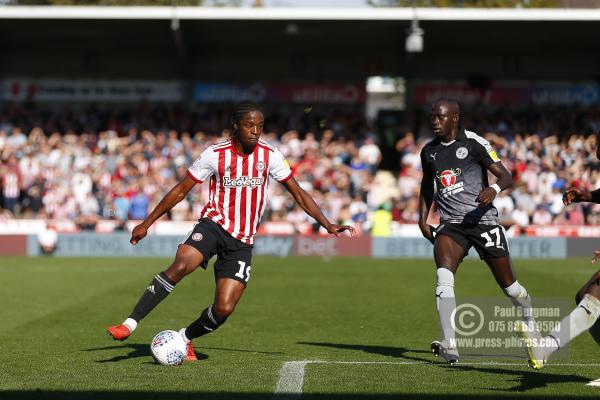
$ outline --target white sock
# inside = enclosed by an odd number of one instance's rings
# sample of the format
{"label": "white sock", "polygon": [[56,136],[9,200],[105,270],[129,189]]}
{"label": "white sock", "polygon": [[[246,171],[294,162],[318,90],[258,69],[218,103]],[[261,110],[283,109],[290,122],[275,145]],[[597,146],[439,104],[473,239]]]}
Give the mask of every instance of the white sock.
{"label": "white sock", "polygon": [[436,286],[435,290],[436,300],[436,305],[439,317],[443,338],[449,348],[456,348],[455,333],[451,323],[451,316],[456,308],[456,303],[454,289],[454,275],[448,268],[438,267],[436,273]]}
{"label": "white sock", "polygon": [[[531,298],[528,294],[527,290],[516,280],[514,283],[507,287],[503,289],[505,293],[510,299],[514,306],[522,308],[523,312],[522,314],[524,320],[527,324],[530,329],[537,328],[536,325],[531,303]],[[542,336],[538,334],[535,336]]]}
{"label": "white sock", "polygon": [[188,339],[185,333],[186,329],[187,328],[183,328],[179,330],[179,334],[181,335],[184,340],[186,344],[190,342],[190,339]]}
{"label": "white sock", "polygon": [[137,325],[137,321],[131,318],[127,318],[123,323],[130,331],[131,332],[132,332],[136,329]]}
{"label": "white sock", "polygon": [[560,322],[556,329],[548,334],[547,339],[553,338],[556,340],[550,342],[556,344],[548,346],[548,355],[560,348],[564,347],[572,340],[586,330],[590,329],[597,321],[600,315],[600,300],[589,294],[585,294],[583,299],[573,311]]}

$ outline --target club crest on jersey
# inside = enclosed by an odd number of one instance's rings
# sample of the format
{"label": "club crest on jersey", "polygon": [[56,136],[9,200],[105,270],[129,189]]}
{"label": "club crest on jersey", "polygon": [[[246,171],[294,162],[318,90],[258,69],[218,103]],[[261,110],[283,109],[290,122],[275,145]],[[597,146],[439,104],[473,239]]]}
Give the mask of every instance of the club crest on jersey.
{"label": "club crest on jersey", "polygon": [[440,183],[444,186],[439,192],[443,197],[447,197],[453,194],[464,191],[464,182],[456,182],[457,178],[462,172],[460,168],[453,168],[451,169],[445,170],[437,174],[436,175]]}
{"label": "club crest on jersey", "polygon": [[265,162],[261,161],[258,161],[255,167],[257,171],[262,172],[266,167],[266,166]]}
{"label": "club crest on jersey", "polygon": [[263,183],[263,177],[252,177],[244,176],[236,178],[232,178],[229,176],[223,176],[223,186],[231,188],[242,187],[249,187],[253,188],[261,186]]}
{"label": "club crest on jersey", "polygon": [[463,159],[467,157],[468,153],[468,152],[467,148],[463,147],[461,147],[457,149],[455,154],[458,159]]}

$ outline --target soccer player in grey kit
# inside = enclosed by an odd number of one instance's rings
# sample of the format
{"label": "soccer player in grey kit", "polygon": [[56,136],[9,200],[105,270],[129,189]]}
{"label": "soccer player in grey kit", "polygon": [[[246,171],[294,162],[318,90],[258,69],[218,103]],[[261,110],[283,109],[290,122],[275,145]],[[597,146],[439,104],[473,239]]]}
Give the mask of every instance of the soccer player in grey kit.
{"label": "soccer player in grey kit", "polygon": [[[513,183],[511,174],[504,166],[487,140],[470,131],[460,128],[460,108],[456,101],[442,98],[433,104],[430,116],[431,127],[436,137],[421,150],[423,176],[420,190],[419,213],[419,226],[424,237],[434,245],[434,257],[437,268],[435,294],[443,340],[431,342],[431,349],[434,354],[443,358],[450,364],[457,362],[459,358],[451,316],[456,306],[454,287],[455,274],[460,264],[472,246],[476,249],[480,257],[486,262],[499,285],[515,305],[531,309],[531,301],[526,289],[517,281],[509,253],[509,248],[504,229],[498,222],[498,211],[491,203],[500,191],[510,188]],[[435,199],[441,222],[437,229],[426,223],[434,199],[435,188]],[[498,177],[496,183],[489,185],[487,171]],[[526,323],[535,323],[528,314]]]}

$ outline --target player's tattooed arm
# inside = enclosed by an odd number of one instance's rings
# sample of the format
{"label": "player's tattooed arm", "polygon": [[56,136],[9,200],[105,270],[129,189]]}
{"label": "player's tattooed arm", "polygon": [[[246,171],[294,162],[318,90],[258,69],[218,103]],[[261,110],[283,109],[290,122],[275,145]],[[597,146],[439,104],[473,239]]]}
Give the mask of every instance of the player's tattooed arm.
{"label": "player's tattooed arm", "polygon": [[134,245],[145,237],[148,229],[152,224],[164,214],[173,208],[178,203],[185,198],[191,189],[196,183],[188,174],[183,179],[166,194],[143,222],[138,225],[134,228],[129,242]]}
{"label": "player's tattooed arm", "polygon": [[480,207],[489,206],[500,191],[510,188],[513,184],[512,174],[506,169],[502,162],[498,161],[488,166],[488,170],[497,177],[496,188],[492,185],[481,190],[476,199]]}
{"label": "player's tattooed arm", "polygon": [[567,206],[573,203],[582,202],[587,202],[600,203],[600,188],[590,192],[589,190],[582,188],[577,188],[573,187],[568,189],[563,195],[563,203]]}
{"label": "player's tattooed arm", "polygon": [[303,189],[299,185],[293,176],[292,178],[283,183],[283,184],[293,197],[299,206],[309,215],[313,218],[331,234],[338,236],[341,232],[348,231],[354,236],[355,228],[348,225],[342,225],[332,224],[325,216],[312,197]]}
{"label": "player's tattooed arm", "polygon": [[434,228],[430,225],[427,224],[427,219],[433,202],[434,188],[434,178],[433,171],[424,162],[423,167],[423,176],[421,184],[419,199],[419,219],[418,224],[423,236],[433,244],[434,242]]}

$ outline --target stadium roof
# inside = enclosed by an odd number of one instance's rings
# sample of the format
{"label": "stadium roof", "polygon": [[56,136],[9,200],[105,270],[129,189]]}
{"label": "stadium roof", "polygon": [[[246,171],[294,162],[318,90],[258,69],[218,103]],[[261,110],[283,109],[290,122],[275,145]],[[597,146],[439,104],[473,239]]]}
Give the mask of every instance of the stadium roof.
{"label": "stadium roof", "polygon": [[[415,10],[402,8],[320,9],[167,7],[34,7],[0,6],[0,53],[5,55],[0,66],[0,76],[84,79],[177,79],[213,81],[298,80],[337,81],[360,80],[372,75],[403,76],[411,79],[478,80],[570,80],[600,81],[600,42],[596,34],[600,10],[464,9],[415,9],[426,39],[423,53],[406,53],[404,44]],[[173,17],[180,20],[180,29],[173,30]]]}
{"label": "stadium roof", "polygon": [[297,20],[316,21],[320,20],[359,21],[408,21],[417,18],[424,21],[600,21],[600,9],[505,9],[463,8],[318,8],[235,8],[209,7],[145,7],[49,6],[0,6],[0,19],[115,19],[166,20],[175,18],[185,20]]}

